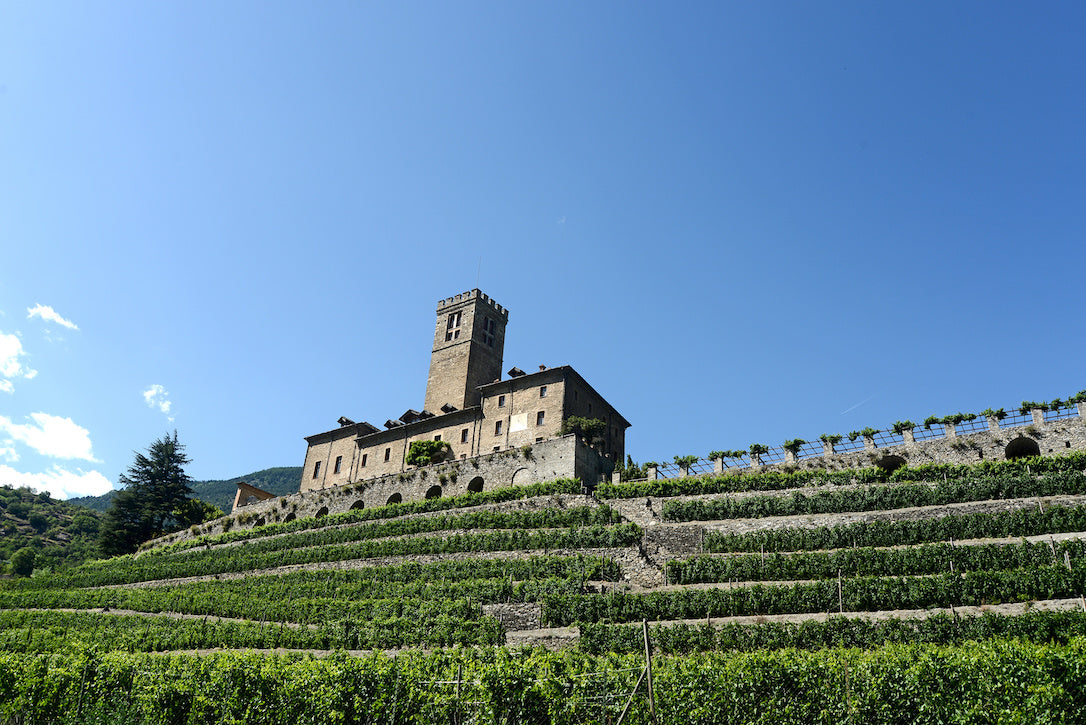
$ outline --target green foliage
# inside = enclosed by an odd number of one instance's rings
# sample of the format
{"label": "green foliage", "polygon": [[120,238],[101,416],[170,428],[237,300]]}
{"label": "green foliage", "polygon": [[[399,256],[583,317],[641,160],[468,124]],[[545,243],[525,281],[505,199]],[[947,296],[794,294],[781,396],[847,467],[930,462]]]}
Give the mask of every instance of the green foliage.
{"label": "green foliage", "polygon": [[794,454],[798,453],[801,447],[807,443],[807,440],[797,438],[786,440],[782,446],[785,450]]}
{"label": "green foliage", "polygon": [[593,445],[597,444],[603,440],[603,436],[606,431],[606,423],[600,419],[575,416],[570,416],[562,421],[558,434],[563,436],[573,434]]}
{"label": "green foliage", "polygon": [[872,437],[879,433],[879,429],[868,427],[866,427],[860,431],[859,434],[864,437]]}
{"label": "green foliage", "polygon": [[183,527],[174,512],[182,508],[191,493],[190,480],[183,467],[190,462],[174,431],[173,437],[166,435],[151,444],[146,455],[137,452],[133,464],[118,480],[125,488],[115,495],[100,530],[99,547],[106,556],[133,552],[143,540]]}
{"label": "green foliage", "polygon": [[36,553],[36,568],[53,570],[77,564],[97,554],[97,529],[100,518],[93,512],[65,501],[54,500],[46,493],[35,493],[29,489],[0,486],[0,561],[10,560],[13,554],[21,548],[32,547]]}
{"label": "green foliage", "polygon": [[1019,408],[1019,413],[1023,415],[1029,415],[1032,410],[1036,409],[1042,411],[1047,411],[1049,407],[1047,403],[1032,401],[1022,401]]}
{"label": "green foliage", "polygon": [[894,433],[900,435],[907,430],[913,430],[916,428],[916,424],[908,420],[903,421],[896,421],[893,425],[893,429]]}
{"label": "green foliage", "polygon": [[980,413],[987,418],[994,418],[997,420],[1001,420],[1007,417],[1007,413],[1003,408],[997,409],[987,408]]}
{"label": "green foliage", "polygon": [[754,443],[749,446],[749,451],[752,456],[768,453],[769,449],[765,444]]}
{"label": "green foliage", "polygon": [[696,455],[686,455],[680,456],[676,455],[673,460],[681,469],[688,470],[693,464],[697,462],[698,458]]}
{"label": "green foliage", "polygon": [[29,577],[33,573],[36,559],[36,550],[30,547],[23,547],[14,552],[11,558],[11,570],[14,575],[24,577]]}
{"label": "green foliage", "polygon": [[861,435],[860,431],[850,431],[848,434],[848,438],[850,442],[854,442]]}
{"label": "green foliage", "polygon": [[224,516],[224,512],[218,507],[199,499],[188,499],[173,511],[174,517],[180,527],[189,527]]}
{"label": "green foliage", "polygon": [[824,433],[819,436],[819,440],[832,446],[836,445],[842,440],[843,436],[839,434],[828,434]]}
{"label": "green foliage", "polygon": [[444,461],[450,449],[449,443],[445,441],[423,440],[418,440],[411,443],[405,459],[406,465],[417,466],[425,466]]}
{"label": "green foliage", "polygon": [[620,473],[620,481],[624,482],[643,479],[647,477],[647,465],[639,465],[635,463],[629,453],[626,458],[626,464],[618,469]]}

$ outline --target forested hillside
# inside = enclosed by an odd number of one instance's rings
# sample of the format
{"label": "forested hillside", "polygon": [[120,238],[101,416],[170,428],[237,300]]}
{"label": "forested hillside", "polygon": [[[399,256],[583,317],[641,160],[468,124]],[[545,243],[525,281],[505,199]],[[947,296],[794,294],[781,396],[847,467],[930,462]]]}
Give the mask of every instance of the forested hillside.
{"label": "forested hillside", "polygon": [[[682,723],[1084,722],[1086,651],[1086,454],[915,468],[703,476],[602,486],[585,496],[578,481],[557,481],[296,520],[189,539],[60,572],[0,583],[0,716],[0,723],[28,711],[47,722],[333,722],[360,723],[454,722],[557,723],[616,722],[628,703],[627,722]],[[645,677],[645,634],[652,650],[652,678]]]}
{"label": "forested hillside", "polygon": [[48,493],[37,494],[25,488],[15,488],[0,485],[0,562],[9,567],[15,553],[26,548],[34,553],[31,568],[52,569],[63,564],[77,564],[96,555],[96,548],[100,517],[97,513],[69,502],[52,499]]}
{"label": "forested hillside", "polygon": [[[218,507],[227,513],[231,510],[236,490],[236,482],[245,482],[278,495],[297,493],[301,475],[301,467],[278,467],[261,470],[247,475],[224,480],[195,481],[190,484],[193,498],[200,499]],[[114,492],[110,492],[101,496],[73,498],[70,503],[90,508],[101,513],[109,508]]]}

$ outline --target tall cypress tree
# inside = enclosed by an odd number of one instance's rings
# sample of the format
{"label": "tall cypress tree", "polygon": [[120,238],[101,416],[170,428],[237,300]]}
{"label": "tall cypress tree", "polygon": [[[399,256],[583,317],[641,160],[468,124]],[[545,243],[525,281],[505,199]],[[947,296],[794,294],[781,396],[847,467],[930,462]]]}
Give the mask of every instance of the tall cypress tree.
{"label": "tall cypress tree", "polygon": [[137,452],[134,462],[118,480],[125,488],[114,496],[110,509],[105,513],[98,546],[106,556],[134,552],[140,543],[164,532],[174,525],[174,512],[182,507],[191,495],[190,480],[183,467],[190,462],[174,430],[172,437],[168,434],[153,442],[145,454]]}

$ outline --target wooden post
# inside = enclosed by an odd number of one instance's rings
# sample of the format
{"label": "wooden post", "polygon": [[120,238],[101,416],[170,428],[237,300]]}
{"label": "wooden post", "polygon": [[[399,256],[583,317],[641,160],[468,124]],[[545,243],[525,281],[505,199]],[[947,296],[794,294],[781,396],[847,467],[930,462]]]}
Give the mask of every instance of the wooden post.
{"label": "wooden post", "polygon": [[457,675],[455,686],[454,723],[454,725],[459,725],[460,721],[460,695],[462,675],[462,664],[458,664]]}
{"label": "wooden post", "polygon": [[843,613],[843,589],[842,582],[841,569],[839,569],[838,576],[838,584],[839,606],[839,613]]}
{"label": "wooden post", "polygon": [[1065,565],[1068,571],[1071,572],[1071,564],[1069,551],[1065,549],[1064,554],[1064,559]]}
{"label": "wooden post", "polygon": [[651,717],[654,723],[656,722],[656,716],[652,674],[651,649],[651,645],[648,632],[647,619],[643,619],[643,633],[647,675],[646,682],[648,690],[648,697]]}

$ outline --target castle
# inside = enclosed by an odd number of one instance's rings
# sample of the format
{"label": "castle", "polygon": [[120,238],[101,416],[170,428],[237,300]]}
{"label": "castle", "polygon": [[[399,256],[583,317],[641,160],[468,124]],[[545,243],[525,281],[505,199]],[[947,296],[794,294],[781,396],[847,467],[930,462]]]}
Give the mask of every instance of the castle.
{"label": "castle", "polygon": [[[624,433],[630,424],[572,366],[546,367],[527,373],[514,366],[502,380],[504,345],[509,312],[477,289],[438,301],[428,381],[422,410],[411,409],[379,426],[341,417],[336,428],[304,438],[308,444],[299,491],[303,493],[361,483],[359,507],[454,495],[559,478],[575,478],[594,483],[625,458]],[[437,441],[445,442],[444,460],[463,463],[441,474],[442,481],[413,475],[418,469],[408,463],[412,442]],[[590,443],[573,435],[558,435],[563,422],[572,416],[602,421],[603,433]]]}

